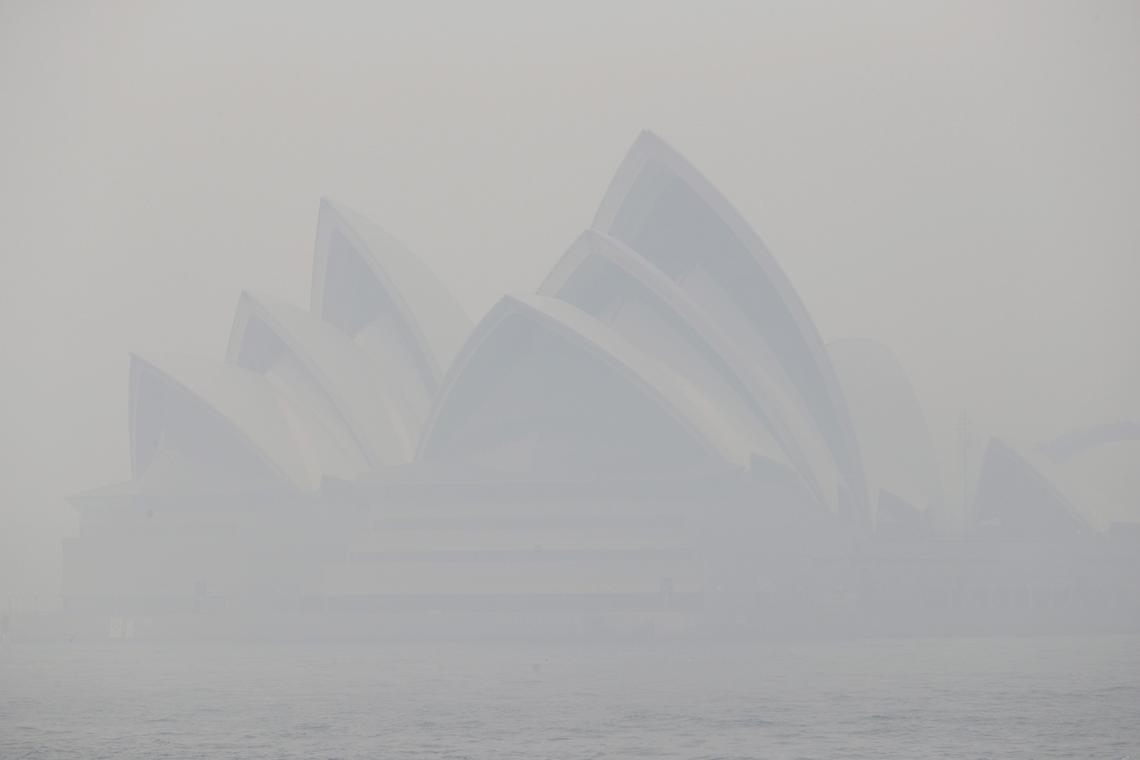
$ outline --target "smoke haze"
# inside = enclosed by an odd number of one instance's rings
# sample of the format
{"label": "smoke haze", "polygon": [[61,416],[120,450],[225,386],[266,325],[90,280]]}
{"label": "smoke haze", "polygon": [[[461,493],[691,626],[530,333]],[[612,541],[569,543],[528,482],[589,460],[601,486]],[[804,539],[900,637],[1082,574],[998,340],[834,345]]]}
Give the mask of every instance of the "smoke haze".
{"label": "smoke haze", "polygon": [[75,526],[65,495],[128,477],[125,383],[128,351],[160,350],[219,356],[242,287],[306,305],[318,198],[325,194],[359,208],[405,241],[438,272],[475,319],[504,292],[533,291],[590,217],[629,141],[651,127],[690,157],[759,231],[799,292],[826,340],[868,335],[891,346],[911,376],[932,425],[946,483],[959,480],[958,418],[965,409],[976,428],[1035,443],[1080,425],[1140,414],[1140,321],[1134,301],[1140,274],[1140,14],[1133,3],[862,3],[748,4],[582,3],[538,10],[533,4],[47,3],[0,3],[0,252],[4,391],[0,396],[0,593],[51,595],[59,591],[59,543]]}

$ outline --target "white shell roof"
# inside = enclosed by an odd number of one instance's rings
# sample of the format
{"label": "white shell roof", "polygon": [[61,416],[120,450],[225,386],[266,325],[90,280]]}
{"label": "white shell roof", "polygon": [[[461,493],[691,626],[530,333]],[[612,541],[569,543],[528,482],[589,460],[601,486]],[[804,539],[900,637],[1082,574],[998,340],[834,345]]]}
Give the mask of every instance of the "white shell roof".
{"label": "white shell roof", "polygon": [[615,369],[647,398],[688,431],[701,446],[720,459],[746,468],[750,464],[747,436],[695,387],[656,358],[640,351],[606,325],[570,304],[543,296],[507,296],[502,299],[478,325],[457,359],[426,427],[420,450],[421,456],[432,447],[436,424],[448,407],[454,389],[464,382],[464,370],[486,340],[508,316],[520,316],[590,352],[604,363]]}
{"label": "white shell roof", "polygon": [[337,285],[329,281],[328,270],[331,239],[335,231],[345,237],[384,290],[416,341],[437,382],[447,369],[471,327],[471,320],[437,276],[399,241],[351,209],[324,198],[320,206],[312,288],[311,311],[324,317],[329,291]]}
{"label": "white shell roof", "polygon": [[[725,391],[738,391],[757,418],[755,452],[770,459],[791,462],[822,502],[833,507],[837,472],[818,435],[808,429],[783,390],[741,356],[739,348],[726,339],[701,308],[671,279],[623,243],[601,232],[589,229],[574,242],[548,276],[539,290],[540,294],[552,296],[588,310],[589,294],[576,293],[572,283],[575,276],[596,259],[603,260],[623,272],[654,298],[683,327],[681,339],[693,346],[689,351],[673,350],[659,342],[654,347],[654,355],[665,361],[703,390],[713,390],[701,378],[711,372],[723,379]],[[726,399],[710,398],[711,402],[723,404],[725,413],[732,416],[734,408]],[[706,365],[705,372],[697,372],[690,366],[694,360]],[[781,453],[773,454],[773,446]]]}
{"label": "white shell roof", "polygon": [[[842,501],[862,511],[867,487],[860,442],[834,365],[794,289],[755,233],[706,179],[655,135],[642,133],[616,174],[589,232],[580,237],[551,272],[538,295],[506,297],[475,327],[437,276],[394,238],[351,210],[327,200],[321,202],[315,251],[310,311],[243,293],[224,364],[177,358],[134,358],[131,402],[132,458],[137,478],[152,462],[154,434],[163,423],[162,403],[136,393],[143,378],[194,404],[230,431],[283,482],[309,491],[326,475],[359,472],[361,466],[380,470],[422,459],[473,358],[509,316],[573,347],[572,356],[594,358],[608,370],[600,375],[591,361],[582,377],[605,377],[604,391],[647,410],[640,419],[651,427],[666,418],[686,433],[667,440],[692,441],[719,463],[748,469],[756,456],[799,473],[820,501],[833,507]],[[936,480],[876,453],[868,453],[874,486],[929,507],[938,499]],[[911,390],[896,362],[870,362],[889,369],[890,402],[903,406],[901,428],[866,446],[869,452],[896,439],[911,447],[926,429]],[[613,272],[610,284],[637,298],[619,294],[613,308],[627,310],[621,318],[595,311],[569,285],[595,264]],[[879,404],[878,388],[866,399],[851,391],[859,409]],[[288,363],[257,356],[287,350]],[[923,482],[911,487],[907,474]]]}
{"label": "white shell roof", "polygon": [[261,322],[301,361],[337,411],[346,426],[352,433],[362,453],[373,466],[394,464],[410,460],[418,431],[408,430],[401,415],[392,406],[393,400],[384,392],[384,372],[348,336],[300,308],[275,300],[243,293],[235,319],[226,359],[232,364],[243,365],[243,351],[252,337],[249,329],[252,319]]}
{"label": "white shell roof", "polygon": [[[154,453],[156,442],[152,436],[143,436],[142,430],[162,430],[166,411],[160,399],[157,404],[147,401],[151,396],[139,393],[144,379],[153,378],[170,392],[191,400],[206,414],[215,415],[215,419],[230,428],[268,468],[285,482],[308,491],[319,485],[320,473],[312,469],[298,446],[284,410],[272,386],[259,374],[227,364],[189,357],[132,355],[130,421],[133,472],[136,479],[143,475]],[[157,399],[167,398],[163,393]]]}
{"label": "white shell roof", "polygon": [[[593,227],[625,242],[666,272],[704,308],[724,332],[749,352],[762,342],[777,356],[788,387],[804,397],[805,407],[825,438],[859,511],[864,503],[866,486],[856,438],[839,384],[820,336],[794,289],[759,237],[727,201],[695,168],[654,134],[644,131],[630,150],[614,178],[594,220]],[[718,265],[738,276],[722,276],[699,271],[716,250],[723,257]],[[706,225],[699,230],[665,230],[652,225],[680,223],[685,215]],[[677,251],[687,232],[708,237],[687,250]],[[654,216],[659,199],[670,193],[675,207]],[[764,287],[772,297],[747,289],[749,284]],[[756,309],[764,310],[767,317],[756,317]]]}
{"label": "white shell roof", "polygon": [[863,339],[846,339],[829,344],[832,362],[840,378],[849,409],[858,435],[869,487],[872,512],[877,508],[879,489],[885,490],[913,507],[926,511],[943,530],[949,527],[950,517],[944,512],[941,479],[931,434],[918,398],[901,364],[887,347],[875,341]]}

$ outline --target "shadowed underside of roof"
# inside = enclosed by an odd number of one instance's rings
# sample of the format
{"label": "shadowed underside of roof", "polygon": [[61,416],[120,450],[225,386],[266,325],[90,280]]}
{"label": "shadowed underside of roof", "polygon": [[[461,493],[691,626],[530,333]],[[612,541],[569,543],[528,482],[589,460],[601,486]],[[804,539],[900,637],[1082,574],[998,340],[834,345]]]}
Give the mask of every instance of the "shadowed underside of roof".
{"label": "shadowed underside of roof", "polygon": [[428,425],[420,451],[421,460],[472,462],[522,476],[612,477],[706,466],[710,460],[730,462],[743,468],[749,465],[741,430],[686,380],[656,359],[641,352],[608,327],[572,305],[540,296],[504,298],[480,323],[458,357]]}
{"label": "shadowed underside of roof", "polygon": [[861,511],[865,495],[865,484],[856,437],[838,383],[820,337],[792,286],[753,230],[701,174],[656,136],[644,132],[634,144],[614,179],[595,219],[594,227],[629,245],[676,282],[747,355],[759,362],[768,354],[774,356],[778,366],[764,368],[782,375],[789,389],[803,398],[804,406],[823,436],[849,488],[849,497]]}
{"label": "shadowed underside of roof", "polygon": [[541,293],[568,302],[608,325],[630,343],[654,355],[689,382],[743,428],[753,452],[766,458],[791,462],[820,501],[834,508],[837,473],[824,445],[804,422],[794,399],[789,399],[779,386],[754,369],[683,290],[639,254],[613,238],[596,231],[586,231],[573,243],[539,289]]}
{"label": "shadowed underside of roof", "polygon": [[294,429],[272,385],[259,374],[222,363],[183,357],[150,357],[132,356],[130,390],[130,434],[132,471],[134,479],[156,481],[161,478],[207,479],[244,486],[259,483],[283,483],[306,490],[318,486],[320,473],[314,471],[297,444]]}
{"label": "shadowed underside of roof", "polygon": [[419,429],[443,376],[471,326],[470,320],[440,281],[399,242],[352,211],[326,200],[321,203],[314,259],[311,311],[349,336],[384,370],[385,392],[395,400],[407,430]]}
{"label": "shadowed underside of roof", "polygon": [[[325,199],[320,206],[312,288],[312,312],[352,333],[377,312],[390,306],[404,322],[433,378],[439,380],[472,326],[470,319],[435,274],[399,241],[354,211]],[[375,294],[384,303],[369,303],[354,296]],[[356,274],[373,281],[366,283],[347,281]],[[359,269],[351,268],[353,263],[359,264]],[[366,290],[374,286],[379,292]]]}
{"label": "shadowed underside of roof", "polygon": [[337,448],[343,450],[344,467],[362,470],[369,466],[391,465],[410,461],[418,429],[411,428],[386,382],[384,369],[376,364],[363,349],[342,332],[297,307],[244,293],[236,313],[226,361],[267,377],[298,406],[309,407],[320,412],[320,432],[335,438]]}
{"label": "shadowed underside of roof", "polygon": [[863,339],[848,339],[829,344],[828,349],[843,390],[859,439],[860,449],[869,487],[869,505],[874,516],[885,491],[887,501],[897,500],[926,513],[942,528],[949,529],[950,516],[945,513],[938,464],[929,428],[918,398],[901,364],[887,347],[875,341]]}

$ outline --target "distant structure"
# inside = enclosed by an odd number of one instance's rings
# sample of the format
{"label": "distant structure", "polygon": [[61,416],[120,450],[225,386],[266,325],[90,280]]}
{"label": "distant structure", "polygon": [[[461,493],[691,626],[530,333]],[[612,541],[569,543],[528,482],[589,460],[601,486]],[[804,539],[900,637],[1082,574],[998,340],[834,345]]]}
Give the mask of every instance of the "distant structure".
{"label": "distant structure", "polygon": [[[132,480],[74,496],[81,532],[65,546],[65,596],[69,611],[146,635],[274,635],[307,636],[680,634],[703,628],[762,631],[879,629],[892,619],[900,630],[955,630],[970,618],[976,587],[990,591],[1005,580],[980,578],[953,544],[930,434],[908,377],[886,347],[856,339],[826,347],[792,286],[758,236],[710,183],[658,137],[643,132],[619,169],[591,226],[572,244],[535,294],[506,296],[474,325],[439,279],[396,240],[352,211],[326,200],[320,206],[310,306],[307,310],[246,293],[240,298],[224,362],[138,354],[131,358],[129,404]],[[1007,446],[992,443],[979,486],[979,523],[1048,527],[1048,536],[1083,534],[1086,524]],[[911,592],[926,597],[920,622],[909,616]]]}

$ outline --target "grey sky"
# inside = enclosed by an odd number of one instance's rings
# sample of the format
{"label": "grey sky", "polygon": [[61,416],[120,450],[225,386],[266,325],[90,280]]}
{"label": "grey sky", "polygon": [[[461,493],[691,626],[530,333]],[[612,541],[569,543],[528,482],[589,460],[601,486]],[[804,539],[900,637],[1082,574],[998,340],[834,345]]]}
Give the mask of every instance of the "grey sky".
{"label": "grey sky", "polygon": [[306,303],[318,198],[325,193],[364,212],[421,253],[477,317],[505,291],[533,289],[575,235],[588,224],[614,169],[639,129],[654,129],[703,170],[756,227],[789,275],[827,340],[856,335],[878,338],[893,347],[917,385],[952,481],[956,417],[969,408],[977,427],[1035,440],[1077,424],[1140,414],[1140,126],[1140,6],[1135,3],[576,3],[540,9],[537,4],[60,3],[2,1],[0,7],[0,345],[4,347],[0,423],[0,594],[55,591],[59,539],[71,522],[63,495],[127,477],[126,352],[153,350],[221,356],[242,287]]}

